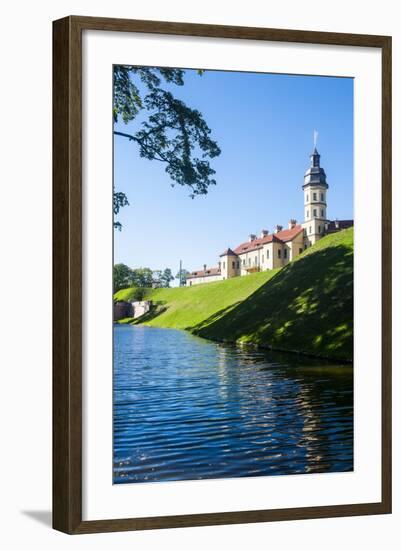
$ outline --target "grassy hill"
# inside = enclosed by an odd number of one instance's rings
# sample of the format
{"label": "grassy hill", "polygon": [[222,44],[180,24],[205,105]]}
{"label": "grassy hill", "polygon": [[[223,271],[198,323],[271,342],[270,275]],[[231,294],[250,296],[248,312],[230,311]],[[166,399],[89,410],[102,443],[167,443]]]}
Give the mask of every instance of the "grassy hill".
{"label": "grassy hill", "polygon": [[[156,307],[147,315],[140,318],[141,324],[169,328],[176,328],[190,330],[195,328],[206,320],[212,317],[223,309],[228,311],[240,303],[274,276],[277,270],[257,273],[246,277],[233,278],[228,280],[189,287],[171,288],[147,289],[144,299],[152,300]],[[120,300],[131,300],[135,295],[136,289],[122,289],[115,294],[114,298]],[[122,322],[132,322],[131,318]]]}
{"label": "grassy hill", "polygon": [[[142,299],[146,300],[154,291],[153,289],[144,288],[138,289],[137,287],[128,288],[122,289],[118,291],[114,294],[114,300],[127,301],[141,300]],[[141,296],[138,296],[138,290],[140,290]]]}
{"label": "grassy hill", "polygon": [[263,272],[219,282],[184,288],[149,290],[147,298],[156,301],[157,307],[145,318],[140,321],[153,326],[185,329],[205,338],[221,341],[258,345],[277,349],[307,353],[337,359],[353,360],[353,228],[325,237],[281,270]]}

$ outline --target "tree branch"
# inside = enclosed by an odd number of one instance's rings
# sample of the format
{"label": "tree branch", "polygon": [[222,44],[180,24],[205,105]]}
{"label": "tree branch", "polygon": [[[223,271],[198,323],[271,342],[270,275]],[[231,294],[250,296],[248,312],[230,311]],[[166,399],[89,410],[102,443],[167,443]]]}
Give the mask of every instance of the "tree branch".
{"label": "tree branch", "polygon": [[166,158],[162,157],[159,152],[159,159],[156,155],[155,149],[153,148],[149,148],[149,146],[143,143],[144,142],[140,139],[139,139],[133,135],[117,131],[113,131],[114,135],[117,135],[128,138],[131,141],[135,141],[140,144],[140,146],[144,148],[148,153],[152,155],[154,160],[157,160],[161,162],[169,162]]}

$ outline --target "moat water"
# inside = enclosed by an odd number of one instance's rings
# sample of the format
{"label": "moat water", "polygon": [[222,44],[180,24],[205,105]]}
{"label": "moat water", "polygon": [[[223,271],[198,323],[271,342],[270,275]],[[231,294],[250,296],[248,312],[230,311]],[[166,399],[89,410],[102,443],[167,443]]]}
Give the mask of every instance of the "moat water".
{"label": "moat water", "polygon": [[353,366],[330,363],[291,354],[247,349],[213,343],[178,330],[147,327],[115,325],[114,332],[114,483],[143,482],[348,471],[353,470]]}

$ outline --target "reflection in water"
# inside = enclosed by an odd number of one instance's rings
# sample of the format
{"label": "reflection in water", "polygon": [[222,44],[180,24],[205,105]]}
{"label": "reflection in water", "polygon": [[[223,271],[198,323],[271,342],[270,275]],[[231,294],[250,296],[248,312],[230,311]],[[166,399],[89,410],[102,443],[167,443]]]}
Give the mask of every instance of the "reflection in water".
{"label": "reflection in water", "polygon": [[115,325],[114,331],[114,479],[116,483],[290,474],[314,472],[349,471],[353,469],[353,382],[352,367],[294,355],[216,344],[177,330]]}

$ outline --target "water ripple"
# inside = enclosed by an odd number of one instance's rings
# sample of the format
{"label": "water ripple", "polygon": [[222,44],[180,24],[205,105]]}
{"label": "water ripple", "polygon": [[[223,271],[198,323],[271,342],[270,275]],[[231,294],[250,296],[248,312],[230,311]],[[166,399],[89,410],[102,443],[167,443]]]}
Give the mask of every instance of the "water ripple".
{"label": "water ripple", "polygon": [[353,382],[352,367],[332,364],[282,353],[243,349],[212,343],[177,330],[115,325],[114,333],[114,483],[123,483],[292,474],[353,470]]}

